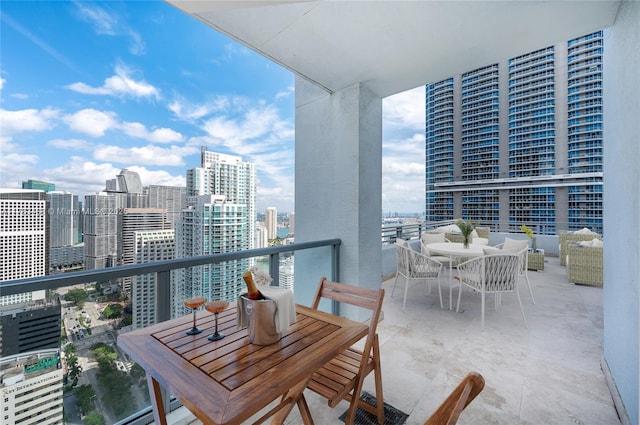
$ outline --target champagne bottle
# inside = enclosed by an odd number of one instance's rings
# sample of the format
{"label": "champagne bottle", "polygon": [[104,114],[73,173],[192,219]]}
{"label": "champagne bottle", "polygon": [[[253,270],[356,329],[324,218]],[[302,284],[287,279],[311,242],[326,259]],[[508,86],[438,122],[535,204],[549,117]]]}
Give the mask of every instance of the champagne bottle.
{"label": "champagne bottle", "polygon": [[247,270],[243,275],[243,278],[247,287],[247,293],[248,291],[247,297],[252,300],[261,300],[266,299],[257,288],[253,278],[252,272]]}

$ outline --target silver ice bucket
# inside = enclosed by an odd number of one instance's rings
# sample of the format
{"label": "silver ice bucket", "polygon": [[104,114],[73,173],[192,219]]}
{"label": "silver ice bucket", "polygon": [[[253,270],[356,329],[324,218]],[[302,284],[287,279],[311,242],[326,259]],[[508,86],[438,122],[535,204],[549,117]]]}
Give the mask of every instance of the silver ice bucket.
{"label": "silver ice bucket", "polygon": [[242,301],[244,305],[246,316],[249,342],[258,345],[268,345],[276,342],[281,339],[281,333],[276,331],[276,318],[277,306],[275,301],[269,299],[259,300],[250,300],[246,295],[241,295]]}

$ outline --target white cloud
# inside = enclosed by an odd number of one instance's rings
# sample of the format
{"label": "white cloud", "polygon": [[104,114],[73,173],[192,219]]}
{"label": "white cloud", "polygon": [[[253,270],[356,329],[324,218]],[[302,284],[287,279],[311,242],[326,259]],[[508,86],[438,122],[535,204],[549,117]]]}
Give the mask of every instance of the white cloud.
{"label": "white cloud", "polygon": [[236,101],[232,98],[224,96],[218,96],[205,102],[200,104],[191,102],[183,98],[178,96],[167,107],[175,114],[177,118],[186,121],[191,122],[221,111],[227,111]]}
{"label": "white cloud", "polygon": [[85,150],[89,150],[91,146],[87,141],[80,139],[54,139],[47,142],[47,145],[53,147],[62,149]]}
{"label": "white cloud", "polygon": [[76,1],[75,4],[80,17],[86,22],[92,24],[94,30],[97,34],[113,36],[120,36],[129,37],[131,43],[129,49],[130,53],[137,55],[143,54],[145,50],[145,44],[141,36],[128,25],[124,16],[109,13],[103,9],[91,3]]}
{"label": "white cloud", "polygon": [[2,78],[0,78],[0,90],[2,90],[4,86],[5,82],[6,84],[6,79]]}
{"label": "white cloud", "polygon": [[36,109],[29,109],[12,111],[10,110],[0,109],[0,125],[3,137],[10,137],[15,134],[23,132],[32,131],[40,132],[53,128],[56,120],[59,115],[59,111],[50,108],[40,110]]}
{"label": "white cloud", "polygon": [[272,133],[282,130],[290,126],[285,123],[280,119],[277,108],[270,106],[265,106],[261,108],[252,108],[248,110],[240,117],[222,116],[218,116],[205,121],[202,127],[205,132],[214,140],[216,145],[223,145],[231,149],[240,154],[246,154],[261,151],[264,147],[260,142],[264,142],[268,140]]}
{"label": "white cloud", "polygon": [[181,175],[175,176],[163,170],[149,170],[143,167],[137,166],[131,166],[126,169],[139,173],[143,186],[154,185],[181,186],[186,186],[186,178]]}
{"label": "white cloud", "polygon": [[121,128],[128,136],[144,139],[156,143],[164,143],[179,142],[183,140],[183,136],[180,133],[168,128],[160,128],[150,131],[142,124],[137,122],[126,122],[121,124]]}
{"label": "white cloud", "polygon": [[100,87],[93,87],[81,82],[76,82],[65,87],[69,89],[83,94],[104,95],[118,96],[139,98],[142,97],[151,97],[159,99],[160,95],[159,91],[152,85],[143,80],[135,80],[132,76],[132,71],[122,64],[115,67],[115,75],[105,79],[104,84]]}
{"label": "white cloud", "polygon": [[29,95],[22,93],[14,93],[10,95],[13,98],[24,100],[25,100],[29,98]]}
{"label": "white cloud", "polygon": [[110,130],[118,126],[116,119],[116,114],[112,112],[104,112],[93,109],[84,109],[75,113],[65,116],[64,120],[72,130],[94,137],[99,137],[104,135],[106,131]]}
{"label": "white cloud", "polygon": [[99,145],[94,151],[93,156],[95,160],[108,161],[125,164],[136,164],[160,166],[181,166],[185,165],[184,156],[194,154],[198,152],[197,147],[181,147],[173,146],[166,148],[150,145],[142,147],[137,147],[125,148],[118,146]]}
{"label": "white cloud", "polygon": [[397,128],[414,130],[418,129],[424,131],[425,127],[425,89],[423,85],[414,89],[403,92],[383,99],[383,116],[384,122],[383,126],[389,128]]}

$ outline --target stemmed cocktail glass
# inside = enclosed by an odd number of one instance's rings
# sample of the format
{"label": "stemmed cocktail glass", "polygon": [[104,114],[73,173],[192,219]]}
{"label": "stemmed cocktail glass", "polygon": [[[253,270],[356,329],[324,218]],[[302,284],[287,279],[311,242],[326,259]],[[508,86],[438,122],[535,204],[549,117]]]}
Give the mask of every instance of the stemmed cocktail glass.
{"label": "stemmed cocktail glass", "polygon": [[202,331],[196,327],[196,310],[200,307],[205,304],[206,300],[204,297],[198,296],[184,300],[184,305],[188,308],[193,309],[193,328],[186,332],[188,336],[189,335],[195,335],[201,333]]}
{"label": "stemmed cocktail glass", "polygon": [[228,301],[213,301],[206,304],[205,309],[215,315],[215,333],[207,338],[211,341],[216,341],[224,338],[224,334],[218,332],[218,316],[220,312],[224,310],[228,307],[229,303]]}

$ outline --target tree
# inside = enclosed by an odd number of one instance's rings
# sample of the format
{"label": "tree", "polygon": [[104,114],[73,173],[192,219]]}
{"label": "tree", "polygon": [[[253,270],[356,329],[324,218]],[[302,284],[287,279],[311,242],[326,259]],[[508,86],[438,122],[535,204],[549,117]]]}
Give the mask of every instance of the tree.
{"label": "tree", "polygon": [[85,384],[77,388],[75,391],[77,401],[77,405],[81,411],[85,415],[91,411],[94,410],[95,406],[94,399],[95,401],[96,394],[93,388],[89,385]]}
{"label": "tree", "polygon": [[64,295],[64,299],[73,303],[76,307],[81,308],[88,297],[86,290],[76,288],[70,290]]}
{"label": "tree", "polygon": [[87,415],[84,419],[84,424],[87,425],[105,425],[105,421],[103,416],[95,412],[90,413],[92,414]]}
{"label": "tree", "polygon": [[123,309],[122,305],[113,303],[115,304],[110,304],[106,306],[102,313],[105,318],[112,319],[118,318],[122,316],[122,313]]}
{"label": "tree", "polygon": [[69,344],[65,345],[63,350],[65,355],[65,358],[68,358],[72,356],[77,351],[77,347],[73,344]]}

